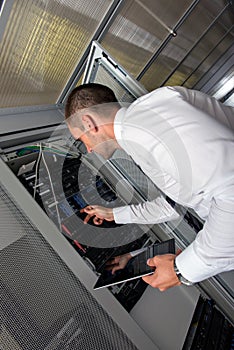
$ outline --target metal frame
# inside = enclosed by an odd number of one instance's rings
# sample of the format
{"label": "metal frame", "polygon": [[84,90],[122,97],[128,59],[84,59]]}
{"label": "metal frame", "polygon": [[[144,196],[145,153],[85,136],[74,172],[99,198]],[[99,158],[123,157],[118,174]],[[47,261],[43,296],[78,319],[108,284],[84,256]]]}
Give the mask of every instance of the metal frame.
{"label": "metal frame", "polygon": [[[9,134],[0,137],[0,148],[1,146],[0,153],[3,148],[4,152],[8,152],[10,149],[14,149],[26,146],[30,143],[34,143],[42,140],[46,140],[51,139],[51,135],[53,134],[53,138],[56,138],[57,136],[61,136],[62,132],[64,132],[67,128],[65,124],[59,124],[61,123],[50,126],[40,128],[36,128],[28,130],[24,130],[21,132]],[[56,133],[55,130],[55,126],[56,128]]]}
{"label": "metal frame", "polygon": [[0,121],[1,119],[1,118],[6,116],[7,115],[18,114],[18,113],[22,114],[32,112],[44,111],[53,110],[58,110],[58,107],[54,104],[50,105],[40,105],[28,106],[16,107],[12,107],[0,108]]}
{"label": "metal frame", "polygon": [[14,139],[16,140],[23,137],[27,135],[31,136],[39,130],[39,134],[42,128],[46,129],[60,125],[64,119],[61,110],[59,110],[57,106],[53,105],[49,106],[40,106],[30,107],[14,108],[0,109],[0,128],[1,132],[0,137],[0,144],[6,142],[10,145],[10,141]]}
{"label": "metal frame", "polygon": [[25,143],[33,142],[50,137],[51,133],[55,134],[55,127],[56,129],[56,133],[67,128],[63,124],[64,118],[63,111],[54,105],[43,105],[41,106],[29,106],[13,108],[6,108],[0,109],[0,147],[4,149],[9,147],[18,146]]}
{"label": "metal frame", "polygon": [[86,69],[84,75],[83,83],[94,82],[97,70],[97,65],[101,65],[105,67],[110,74],[118,80],[120,84],[136,98],[137,98],[149,92],[121,66],[97,41],[94,41],[92,44],[89,56],[87,62]]}

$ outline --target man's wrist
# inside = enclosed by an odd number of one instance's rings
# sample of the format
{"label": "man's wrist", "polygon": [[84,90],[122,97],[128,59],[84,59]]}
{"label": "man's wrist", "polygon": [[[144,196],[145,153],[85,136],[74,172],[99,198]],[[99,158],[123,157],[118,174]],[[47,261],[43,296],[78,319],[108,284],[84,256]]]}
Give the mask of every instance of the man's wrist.
{"label": "man's wrist", "polygon": [[113,209],[114,208],[106,208],[106,220],[111,221],[113,221],[114,220]]}
{"label": "man's wrist", "polygon": [[181,284],[189,286],[193,285],[194,283],[186,279],[180,272],[176,265],[176,261],[174,259],[174,270],[178,278],[181,283]]}

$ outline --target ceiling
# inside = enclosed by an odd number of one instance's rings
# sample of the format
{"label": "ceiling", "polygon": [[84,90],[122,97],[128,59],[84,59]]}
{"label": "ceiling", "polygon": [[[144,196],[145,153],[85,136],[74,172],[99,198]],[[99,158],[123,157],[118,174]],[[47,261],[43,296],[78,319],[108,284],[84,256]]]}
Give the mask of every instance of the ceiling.
{"label": "ceiling", "polygon": [[[209,72],[209,77],[213,76],[221,67],[223,60],[229,61],[233,46],[234,30],[233,25],[234,13],[231,1],[223,0],[118,0],[10,0],[4,0],[2,4],[0,26],[0,108],[59,104],[63,104],[69,89],[81,81],[92,40],[97,40],[131,75],[142,83],[148,91],[164,85],[182,85],[189,88],[197,88]],[[220,77],[219,81],[233,80],[233,63],[227,67]],[[228,93],[232,95],[233,85],[229,83],[230,88]],[[217,93],[216,89],[212,86],[213,92]]]}

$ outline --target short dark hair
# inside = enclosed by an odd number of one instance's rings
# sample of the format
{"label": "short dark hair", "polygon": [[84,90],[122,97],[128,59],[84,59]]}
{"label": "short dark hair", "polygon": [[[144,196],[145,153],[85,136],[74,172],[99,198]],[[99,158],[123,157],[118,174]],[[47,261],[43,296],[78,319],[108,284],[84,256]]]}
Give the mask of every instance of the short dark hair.
{"label": "short dark hair", "polygon": [[114,93],[110,88],[104,85],[95,83],[89,83],[87,84],[83,84],[77,87],[72,91],[67,100],[65,107],[65,118],[67,119],[71,116],[75,114],[78,110],[90,107],[101,104],[114,102],[118,102]]}

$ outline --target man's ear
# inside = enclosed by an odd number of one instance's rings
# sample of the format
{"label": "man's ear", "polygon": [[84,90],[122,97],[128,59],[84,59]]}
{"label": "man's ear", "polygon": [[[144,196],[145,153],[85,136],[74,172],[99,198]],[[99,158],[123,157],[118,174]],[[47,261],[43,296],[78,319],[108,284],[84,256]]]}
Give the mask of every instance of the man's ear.
{"label": "man's ear", "polygon": [[88,115],[83,115],[82,118],[82,123],[84,127],[85,131],[87,131],[96,132],[98,129],[95,119],[92,116]]}

